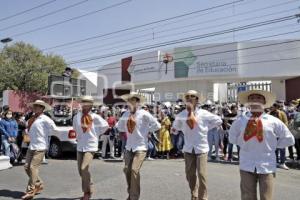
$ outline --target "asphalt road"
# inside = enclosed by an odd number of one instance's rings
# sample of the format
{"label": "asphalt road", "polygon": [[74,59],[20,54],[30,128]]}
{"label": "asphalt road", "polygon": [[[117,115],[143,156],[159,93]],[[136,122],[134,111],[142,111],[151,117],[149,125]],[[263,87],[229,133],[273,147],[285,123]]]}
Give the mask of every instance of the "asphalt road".
{"label": "asphalt road", "polygon": [[[190,195],[188,185],[185,179],[184,166],[184,162],[181,158],[177,160],[167,160],[145,161],[141,171],[141,186],[142,184],[141,200],[190,200]],[[82,195],[81,190],[81,185],[77,169],[75,160],[70,159],[68,160],[49,160],[49,165],[42,165],[40,174],[45,183],[45,189],[42,194],[35,197],[35,199],[42,200],[69,200],[78,199]],[[125,178],[122,171],[124,162],[115,162],[103,161],[95,159],[92,164],[91,171],[97,191],[93,197],[96,200],[125,200],[127,196]],[[237,165],[216,163],[208,163],[208,191],[210,200],[236,200],[240,199],[239,182],[239,171]],[[17,166],[7,170],[0,171],[0,200],[20,199],[26,186],[27,179],[22,166]],[[294,200],[299,199],[300,193],[300,170],[291,169],[287,171],[278,169],[275,186],[275,195],[274,200]]]}

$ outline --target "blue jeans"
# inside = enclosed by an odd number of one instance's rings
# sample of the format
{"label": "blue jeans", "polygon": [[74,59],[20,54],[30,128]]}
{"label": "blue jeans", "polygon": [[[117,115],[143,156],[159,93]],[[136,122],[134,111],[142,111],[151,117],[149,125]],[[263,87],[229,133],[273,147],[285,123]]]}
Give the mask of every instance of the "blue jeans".
{"label": "blue jeans", "polygon": [[124,153],[125,152],[125,148],[126,146],[127,140],[122,138],[121,141],[121,153]]}
{"label": "blue jeans", "polygon": [[[228,159],[232,159],[233,151],[233,144],[229,143],[228,148]],[[239,154],[240,148],[241,147],[237,146],[238,153],[238,157],[239,159]]]}
{"label": "blue jeans", "polygon": [[184,145],[184,136],[182,132],[180,132],[176,135],[172,134],[171,136],[171,140],[173,145],[176,150],[176,153],[181,153]]}
{"label": "blue jeans", "polygon": [[4,154],[4,155],[9,156],[10,154],[10,143],[9,143],[7,138],[5,138],[7,137],[3,135],[1,136],[2,140],[2,147]]}
{"label": "blue jeans", "polygon": [[210,130],[209,129],[207,137],[208,139],[209,148],[208,157],[210,158],[212,154],[212,150],[213,144],[215,148],[216,158],[219,158],[219,149],[220,135],[219,130],[218,128],[214,128]]}
{"label": "blue jeans", "polygon": [[[286,160],[285,149],[285,148],[281,149],[276,149],[276,151],[275,151],[277,163],[284,164]],[[279,157],[278,155],[279,153]]]}
{"label": "blue jeans", "polygon": [[147,157],[155,157],[157,152],[156,153],[156,149],[152,141],[150,139],[148,142],[148,146]]}

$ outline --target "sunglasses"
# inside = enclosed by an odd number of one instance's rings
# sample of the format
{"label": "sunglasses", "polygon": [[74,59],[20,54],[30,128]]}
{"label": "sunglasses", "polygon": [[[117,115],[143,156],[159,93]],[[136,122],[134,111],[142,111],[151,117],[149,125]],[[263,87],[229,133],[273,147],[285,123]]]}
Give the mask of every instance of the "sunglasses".
{"label": "sunglasses", "polygon": [[194,95],[193,95],[186,95],[185,98],[188,99],[194,99],[198,97]]}

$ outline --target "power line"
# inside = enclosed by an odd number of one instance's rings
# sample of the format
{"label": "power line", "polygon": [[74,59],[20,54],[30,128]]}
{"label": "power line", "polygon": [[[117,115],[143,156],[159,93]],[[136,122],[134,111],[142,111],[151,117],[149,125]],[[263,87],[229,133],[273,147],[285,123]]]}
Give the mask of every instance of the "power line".
{"label": "power line", "polygon": [[[291,31],[278,34],[268,35],[269,36],[258,37],[246,40],[240,41],[238,42],[246,42],[251,41],[264,39],[268,39],[274,37],[275,37],[292,34],[300,32],[300,30],[295,30],[297,31]],[[203,50],[218,47],[222,47],[236,43],[237,42],[231,42],[229,43],[224,43],[201,48],[199,48]],[[205,42],[214,42],[225,39],[230,37],[231,39],[231,36],[226,36],[228,37],[224,37],[212,40],[204,41]],[[143,60],[151,58],[157,58],[157,56],[147,56],[149,57],[138,58],[140,59],[135,59],[135,61],[139,60]],[[80,69],[92,69],[96,67],[99,67],[99,64],[96,66],[81,67]],[[289,27],[290,25],[289,26],[285,25],[286,26],[282,26],[275,28],[277,29],[281,29]],[[241,34],[238,36],[245,35],[249,35],[250,33],[245,33],[247,34]],[[110,63],[104,63],[101,65],[106,65]],[[261,31],[270,30],[270,28],[269,28]],[[271,30],[275,30],[273,26]],[[252,34],[257,32],[255,31],[256,32],[251,32],[251,35]],[[105,68],[108,69],[115,69],[113,68]],[[181,51],[183,53],[188,51]],[[196,50],[200,50],[198,49],[193,49]],[[120,59],[122,59],[121,57]],[[102,70],[101,68],[100,70]]]}
{"label": "power line", "polygon": [[[292,57],[290,58],[275,59],[267,60],[256,61],[250,62],[239,63],[235,63],[227,64],[231,66],[245,65],[254,64],[258,64],[272,62],[276,62],[285,61],[296,60],[300,59],[300,57]],[[140,73],[139,71],[139,74],[155,72],[159,72],[165,69],[160,69],[158,70],[149,70],[145,72],[141,71]],[[104,74],[106,75],[121,74],[119,73],[121,72],[113,72],[109,73]],[[171,71],[175,71],[175,69],[173,68],[167,70]],[[198,67],[191,67],[188,69],[195,69]],[[180,69],[176,69],[176,71],[185,70],[181,68]],[[91,72],[90,70],[89,72]]]}
{"label": "power line", "polygon": [[[295,24],[289,24],[287,25],[281,26],[268,28],[260,30],[260,33],[262,33],[262,31],[273,31],[279,29],[287,28],[291,27],[295,27]],[[208,43],[212,43],[210,42],[216,43],[217,41],[221,41],[225,39],[232,38],[232,36],[225,36],[227,37],[222,37],[217,39],[213,39],[207,40],[202,41],[203,44],[203,42]],[[74,59],[78,57],[79,56],[77,55],[82,56],[89,55],[94,52],[88,52],[90,53],[86,53],[76,54],[77,56],[74,56],[68,59]],[[237,35],[237,36],[241,37],[240,36],[250,35],[253,34],[257,34],[257,31],[251,31],[253,32],[249,32]],[[117,47],[119,48],[123,46],[126,46],[132,43],[127,43],[129,44],[124,44]],[[105,49],[102,49],[102,51],[112,50],[111,49],[113,48],[109,48]],[[142,42],[146,40],[142,40],[140,41],[135,41],[138,42]],[[65,55],[61,55],[64,57],[65,57]],[[116,46],[115,48],[117,48]]]}
{"label": "power line", "polygon": [[[143,38],[145,35],[140,36],[142,37],[136,37],[124,40],[116,41],[115,41],[112,43],[105,44],[94,47],[77,50],[70,53],[65,54],[61,55],[64,56],[80,52],[87,50],[97,49],[97,51],[102,50],[109,50],[113,49],[118,48],[129,45],[136,44],[137,42],[133,42],[131,41],[139,38]],[[296,10],[299,10],[297,9],[288,9],[290,10],[286,10],[278,12],[260,16],[247,18],[245,19],[238,20],[217,25],[219,27],[223,26],[240,22],[243,22],[255,19],[261,19],[259,18],[270,16],[284,13]],[[168,37],[172,36],[179,35],[192,32],[198,31],[203,29],[208,30],[217,26],[215,25],[211,26],[205,27],[203,27],[186,31],[177,33],[169,34],[154,38],[156,39]],[[172,29],[162,30],[164,31],[159,31],[159,33],[167,32],[171,30],[177,30],[181,28],[181,27],[176,27]],[[140,42],[144,42],[151,41],[154,39],[144,39],[144,40],[137,41]],[[107,47],[105,46],[109,46],[111,47],[109,48],[104,49],[102,48],[95,48],[98,47]],[[119,45],[120,43],[124,43],[125,41],[125,44],[121,45]],[[186,24],[183,28],[187,27],[187,26]],[[116,44],[118,44],[116,45],[112,46],[110,45]],[[198,24],[201,25],[205,23],[203,23]],[[90,51],[88,52],[92,53],[95,51],[91,52]],[[188,26],[192,26],[190,25],[188,25]],[[197,24],[192,24],[195,25]]]}
{"label": "power line", "polygon": [[26,24],[34,21],[39,20],[48,16],[61,12],[74,7],[82,4],[88,2],[88,0],[84,0],[79,2],[78,2],[74,4],[72,4],[63,8],[56,10],[53,11],[37,17],[32,18],[28,20],[26,20],[22,22],[8,26],[1,29],[0,30],[1,31],[7,30],[12,28]]}
{"label": "power line", "polygon": [[[243,41],[241,42],[251,41],[259,39],[264,39],[272,37],[280,36],[290,34],[296,33],[300,32],[299,30],[295,30],[297,31],[291,31],[286,33],[276,34],[274,35],[261,37],[248,40]],[[237,43],[235,42],[230,42],[232,43],[219,44],[211,46],[205,47],[204,48],[194,49],[195,50],[201,50],[199,49],[203,50],[210,49],[217,47],[223,47],[229,45]],[[148,57],[141,58],[139,59],[135,59],[138,60],[143,60],[151,58],[155,58],[157,57],[150,56]],[[183,52],[181,53],[188,52],[188,50],[186,51],[181,51]]]}
{"label": "power line", "polygon": [[237,1],[236,1],[224,4],[211,7],[204,9],[199,10],[183,14],[172,17],[159,20],[155,21],[140,25],[134,26],[127,28],[119,30],[112,32],[94,36],[78,40],[61,44],[43,49],[41,50],[43,51],[52,49],[64,46],[67,46],[76,43],[78,43],[86,41],[93,39],[99,38],[123,32],[140,28],[151,25],[163,22],[168,21],[179,18],[187,16],[206,11],[211,10],[222,7],[234,4],[235,3],[241,2],[245,0],[239,0]]}
{"label": "power line", "polygon": [[115,4],[109,6],[101,9],[90,12],[87,13],[82,15],[71,18],[52,24],[40,27],[24,32],[13,35],[10,37],[17,37],[23,35],[24,35],[38,31],[46,29],[52,27],[69,22],[75,20],[91,15],[99,12],[113,8],[119,6],[123,4],[129,3],[129,2],[133,0],[128,0]]}
{"label": "power line", "polygon": [[37,6],[31,8],[17,13],[6,17],[0,19],[0,21],[3,21],[17,16],[21,15],[25,13],[27,13],[38,8],[40,8],[44,6],[52,3],[56,1],[57,0],[51,0],[53,1],[49,1],[45,3],[37,5]]}
{"label": "power line", "polygon": [[[254,49],[273,46],[279,45],[292,43],[296,42],[300,42],[300,39],[296,39],[298,40],[291,40],[268,44],[260,45],[249,47],[240,48],[222,51],[214,52],[212,53],[198,54],[176,58],[173,59],[173,61],[179,60],[187,58],[200,57],[216,55],[221,54],[236,52],[241,51]],[[224,44],[220,45],[205,47],[201,47],[193,49],[193,51],[201,50],[205,50],[217,47],[223,47],[227,45],[232,45],[236,43],[237,42],[232,42],[234,43],[229,43],[225,45]],[[145,62],[137,64],[132,64],[132,66],[137,66],[150,64],[154,64],[158,62],[159,61],[152,61],[148,62]],[[118,69],[119,67],[120,66],[116,67],[113,67],[96,70],[97,71],[102,71],[107,70]],[[158,58],[156,57],[151,57],[153,56],[149,57],[137,59],[133,60],[135,61],[138,61],[147,59],[152,58]],[[188,52],[186,51],[182,51],[181,53]],[[258,55],[262,55],[260,52]],[[300,30],[296,31],[299,32],[300,32]],[[299,48],[300,48],[300,47],[296,47]],[[85,68],[80,68],[83,69]]]}
{"label": "power line", "polygon": [[[255,46],[250,47],[240,48],[229,50],[216,52],[203,54],[198,54],[191,56],[186,56],[173,59],[173,61],[179,60],[187,58],[192,58],[196,56],[199,57],[209,56],[221,54],[231,53],[239,51],[249,50],[266,47],[274,46],[283,44],[287,44],[296,42],[300,42],[300,39],[296,40],[292,40],[281,42],[270,44],[261,45]],[[146,63],[136,64],[131,66],[137,66],[141,65],[157,63],[158,62],[148,62]],[[206,48],[200,48],[198,49],[193,49],[196,50],[202,50]],[[137,61],[138,59],[134,60]]]}
{"label": "power line", "polygon": [[[260,55],[260,56],[263,55],[273,54],[275,52],[283,52],[295,50],[299,50],[300,48],[300,46],[297,47],[277,50],[276,51],[272,51],[268,50],[268,52],[262,53],[247,54],[248,55],[239,56],[239,58],[246,58],[255,56]],[[80,68],[79,70],[82,70],[92,72],[98,72],[106,70],[114,69],[118,69],[121,67],[112,67],[110,68],[100,69],[94,70],[88,70]],[[151,64],[160,63],[158,60],[157,62],[147,63],[134,64],[131,66],[137,66],[147,64]],[[237,58],[235,57],[230,57],[232,58],[227,58],[224,60],[221,61],[226,61],[231,60]],[[177,58],[179,59],[190,58],[188,57],[180,57],[182,58]],[[200,55],[194,55],[198,57]],[[99,66],[95,66],[93,68],[97,67]],[[92,67],[88,67],[90,68],[92,69]],[[200,56],[202,56],[201,54]],[[177,60],[176,58],[175,60]],[[106,72],[105,74],[107,74]],[[109,72],[108,74],[110,74]]]}
{"label": "power line", "polygon": [[[244,15],[255,12],[266,10],[272,8],[278,7],[284,5],[284,6],[288,4],[293,3],[300,0],[294,0],[290,1],[273,5],[262,8],[256,9],[250,11],[244,12],[238,14],[216,18],[199,23],[195,24],[187,25],[179,27],[176,28],[183,28],[195,25],[199,25],[217,21],[226,19],[239,16]],[[120,36],[114,36],[109,38],[103,39],[106,41],[110,39],[122,37],[125,35],[131,35],[131,33],[129,34],[123,34]],[[150,33],[148,33],[140,36],[128,39],[125,41],[139,38],[141,38],[144,36],[149,36]],[[99,47],[101,46],[99,44],[98,46],[82,49],[81,48],[80,53],[82,50],[95,49],[93,48],[98,49],[95,47]],[[166,32],[169,30],[173,30],[174,28],[170,29],[166,29],[161,31],[156,32],[155,34]],[[152,30],[152,28],[148,28],[137,32],[135,33],[144,32],[148,30]],[[170,25],[170,21],[168,24],[160,25],[163,26]],[[247,2],[243,4],[250,3],[251,2]],[[299,10],[297,9],[290,9],[293,10]],[[202,16],[206,14],[207,13],[200,15]],[[176,20],[177,23],[180,20]],[[116,43],[120,43],[118,42],[114,42],[114,44]],[[160,27],[158,26],[157,26],[153,28]],[[71,47],[69,48],[75,48],[73,47],[75,46]],[[102,45],[101,45],[102,48],[104,46]],[[154,38],[157,39],[157,37]],[[267,16],[269,15],[264,15]],[[182,19],[185,20],[187,19]],[[271,13],[270,15],[272,15]],[[252,19],[254,19],[253,17]],[[100,41],[102,41],[101,39]],[[108,43],[107,45],[109,45]]]}
{"label": "power line", "polygon": [[298,15],[292,15],[284,17],[283,17],[256,23],[250,24],[244,26],[240,26],[236,28],[233,28],[222,31],[219,31],[211,33],[186,38],[169,41],[163,43],[159,43],[152,45],[142,47],[138,48],[134,48],[129,50],[119,52],[106,55],[97,56],[79,60],[69,62],[68,64],[73,64],[91,61],[92,60],[98,60],[102,58],[110,57],[114,56],[121,55],[128,53],[138,52],[141,51],[169,45],[181,43],[205,38],[224,34],[233,32],[234,31],[239,31],[262,26],[294,19],[298,17]]}
{"label": "power line", "polygon": [[[140,30],[137,30],[133,32],[130,32],[134,30],[134,29],[126,32],[122,32],[118,34],[114,34],[113,36],[107,35],[111,37],[104,36],[99,38],[102,38],[98,40],[95,40],[98,38],[92,39],[97,41],[85,41],[84,44],[78,44],[76,43],[68,45],[71,47],[67,47],[61,46],[63,47],[56,47],[58,48],[62,48],[62,50],[65,50],[72,49],[77,46],[80,47],[90,44],[95,44],[95,42],[100,41],[105,41],[116,38],[123,37],[129,35],[131,36],[133,34],[140,33],[144,32],[149,31],[154,31],[154,29],[168,26],[172,24],[184,21],[191,19],[195,19],[199,17],[218,12],[221,10],[223,10],[227,7],[232,6],[230,5],[229,5],[227,6],[212,10],[209,10],[209,12],[201,13],[195,15],[184,17],[183,19],[179,19],[166,22],[167,23],[162,23],[156,26],[151,27]],[[254,1],[257,1],[255,0],[243,0],[245,1],[236,4],[236,6],[240,6],[244,5],[249,4]],[[292,1],[285,2],[285,5],[296,1],[300,1],[300,0],[290,0]],[[223,16],[228,18],[232,17],[231,15],[229,16]],[[146,35],[150,34],[150,33],[147,33]],[[153,33],[151,32],[151,36]]]}

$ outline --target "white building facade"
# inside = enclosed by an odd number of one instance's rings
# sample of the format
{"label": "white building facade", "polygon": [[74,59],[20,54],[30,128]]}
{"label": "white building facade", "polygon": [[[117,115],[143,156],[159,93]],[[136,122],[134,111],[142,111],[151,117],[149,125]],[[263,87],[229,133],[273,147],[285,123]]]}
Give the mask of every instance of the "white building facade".
{"label": "white building facade", "polygon": [[[108,90],[112,91],[125,90],[140,90],[153,88],[153,101],[175,101],[180,98],[185,91],[192,89],[199,91],[206,99],[224,101],[228,100],[227,83],[254,82],[269,82],[271,85],[270,90],[275,93],[278,99],[287,100],[286,87],[286,81],[300,76],[300,40],[274,40],[272,41],[263,41],[232,43],[201,45],[196,46],[180,47],[167,50],[162,50],[130,56],[119,61],[105,66],[98,70],[98,95],[105,97]],[[167,53],[169,62],[164,62]],[[118,97],[117,93],[114,97]]]}

